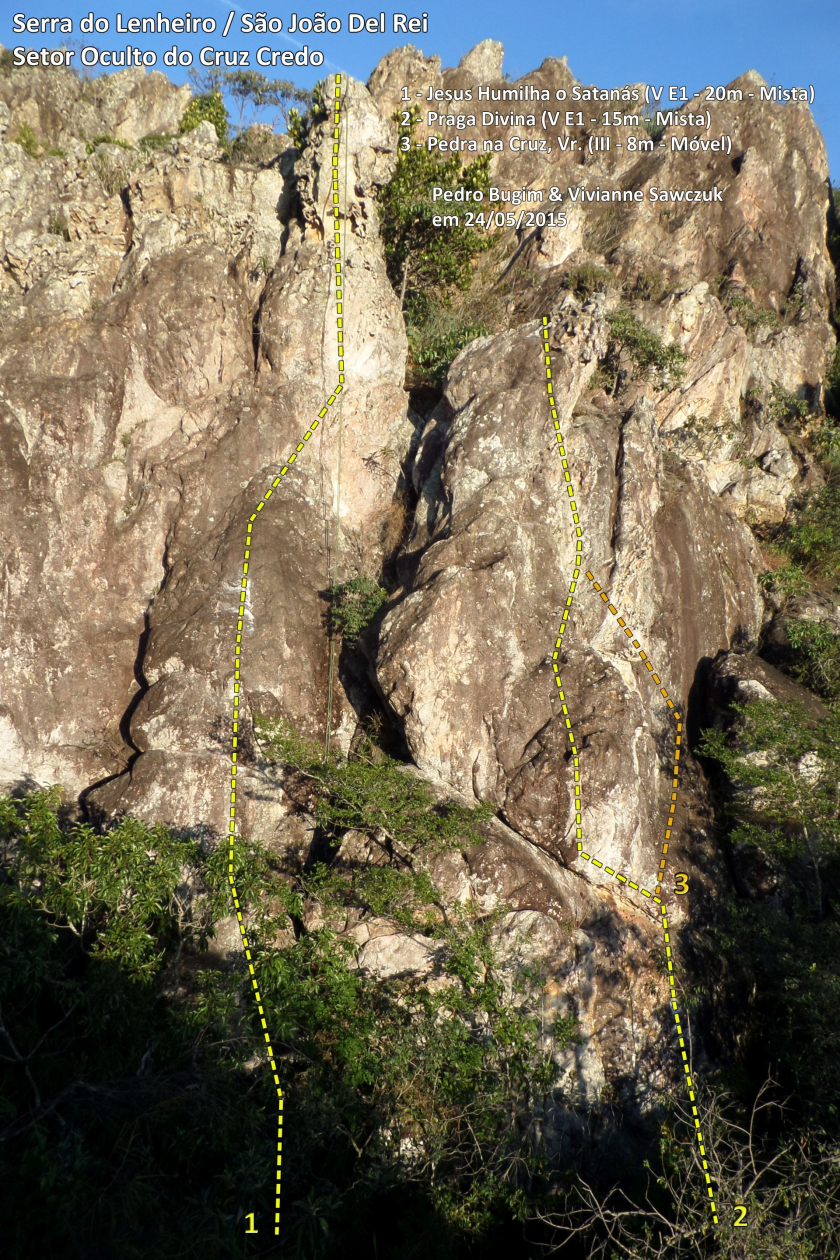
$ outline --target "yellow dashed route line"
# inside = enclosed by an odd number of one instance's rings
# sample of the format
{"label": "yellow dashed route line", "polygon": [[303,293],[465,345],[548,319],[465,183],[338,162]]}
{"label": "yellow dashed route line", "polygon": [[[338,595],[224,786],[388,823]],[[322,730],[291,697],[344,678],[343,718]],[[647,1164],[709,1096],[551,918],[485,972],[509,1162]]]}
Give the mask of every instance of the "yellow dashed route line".
{"label": "yellow dashed route line", "polygon": [[680,713],[676,710],[673,702],[647,655],[634,634],[594,577],[588,570],[586,576],[601,599],[607,606],[609,612],[616,617],[618,625],[631,642],[666,702],[676,723],[676,741],[668,819],[666,826],[656,890],[657,896],[661,891],[661,885],[666,863],[678,796],[679,780],[679,767],[683,726]]}
{"label": "yellow dashed route line", "polygon": [[278,1127],[276,1164],[274,1233],[279,1236],[284,1099],[242,912],[234,871],[234,844],[236,833],[236,792],[239,728],[241,673],[241,650],[254,524],[284,477],[290,472],[299,455],[343,390],[345,381],[344,366],[342,273],[343,264],[340,225],[338,164],[340,135],[341,74],[336,74],[335,81],[332,158],[332,202],[334,221],[335,300],[338,349],[338,381],[329,397],[276,477],[259,502],[248,521],[242,569],[234,661],[234,690],[233,694],[229,824],[229,884],[265,1042],[278,1100]]}
{"label": "yellow dashed route line", "polygon": [[669,707],[677,724],[676,747],[668,820],[655,893],[651,892],[583,850],[579,754],[568,709],[560,671],[559,658],[580,574],[583,534],[553,387],[549,341],[549,319],[543,316],[543,347],[548,399],[575,531],[576,549],[573,573],[552,658],[552,665],[566,729],[573,756],[576,842],[579,857],[659,905],[665,945],[672,1010],[713,1221],[715,1225],[719,1224],[714,1194],[699,1117],[684,1035],[678,1007],[676,984],[667,913],[660,896],[677,799],[682,720],[653,666],[634,634],[589,571],[586,576],[636,650]]}

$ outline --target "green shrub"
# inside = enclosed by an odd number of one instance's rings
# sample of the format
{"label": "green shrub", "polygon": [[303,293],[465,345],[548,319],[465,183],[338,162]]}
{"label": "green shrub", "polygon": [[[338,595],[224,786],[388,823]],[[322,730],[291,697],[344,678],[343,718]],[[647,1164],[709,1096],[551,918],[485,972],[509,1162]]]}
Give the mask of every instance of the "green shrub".
{"label": "green shrub", "polygon": [[[429,785],[393,760],[362,751],[355,758],[323,757],[322,750],[299,739],[288,726],[261,723],[259,733],[263,749],[280,762],[314,802],[315,816],[333,845],[348,832],[363,833],[393,856],[387,865],[348,869],[316,863],[285,893],[284,906],[294,921],[302,921],[305,906],[317,904],[321,926],[278,955],[264,985],[274,1022],[298,1067],[288,1103],[307,1125],[297,1124],[293,1140],[304,1183],[316,1171],[335,1185],[346,1183],[352,1165],[353,1203],[334,1202],[336,1238],[350,1229],[377,1185],[422,1186],[445,1232],[480,1238],[502,1219],[517,1215],[528,1196],[529,1181],[546,1168],[545,1154],[514,1117],[553,1087],[558,1075],[539,1028],[538,976],[519,975],[511,995],[504,982],[491,938],[499,914],[478,918],[474,907],[448,904],[427,871],[428,856],[446,849],[471,847],[482,839],[478,825],[492,810],[439,804]],[[379,983],[350,968],[355,946],[335,935],[360,910],[393,919],[404,932],[424,933],[439,952],[442,979],[432,991],[408,976]],[[545,1025],[553,1050],[578,1042],[577,1020],[568,1012]],[[407,1141],[414,1154],[407,1160],[399,1145]]]}
{"label": "green shrub", "polygon": [[442,385],[451,364],[461,349],[480,336],[488,335],[489,330],[484,324],[477,324],[461,318],[450,309],[445,308],[438,315],[418,324],[409,324],[408,335],[410,356],[409,369],[415,385],[421,384],[434,387]]}
{"label": "green shrub", "polygon": [[752,993],[740,1037],[739,1062],[762,1079],[769,1067],[785,1088],[794,1090],[799,1110],[806,1109],[820,1122],[835,1116],[840,1105],[840,1082],[835,1071],[840,1051],[840,926],[836,910],[840,881],[840,711],[815,719],[799,705],[767,701],[734,706],[737,722],[729,732],[705,731],[699,750],[722,768],[728,781],[721,797],[721,820],[732,844],[760,856],[772,873],[767,894],[725,899],[713,942],[713,955],[721,958],[722,973],[749,985]]}
{"label": "green shrub", "polygon": [[477,824],[487,820],[494,812],[488,804],[471,808],[439,805],[429,783],[406,771],[402,764],[385,756],[374,759],[364,753],[349,759],[334,754],[325,760],[321,749],[298,738],[288,725],[260,722],[258,731],[263,747],[275,760],[304,774],[317,797],[314,812],[319,823],[330,836],[339,836],[346,830],[360,831],[398,843],[411,853],[415,850],[437,852],[447,848],[468,847],[481,842]]}
{"label": "green shrub", "polygon": [[779,530],[776,542],[790,557],[792,562],[814,576],[840,578],[840,486],[829,484],[810,496],[794,521],[787,523]]}
{"label": "green shrub", "polygon": [[[220,1256],[232,1241],[230,1223],[243,1199],[255,1199],[271,1182],[262,1108],[271,1106],[268,1085],[253,1098],[244,1087],[242,1064],[260,1043],[260,1029],[245,1006],[239,1015],[240,974],[195,968],[215,920],[228,912],[227,854],[205,856],[196,842],[128,818],[101,834],[88,826],[66,822],[56,793],[38,793],[22,800],[0,799],[0,1218],[4,1223],[4,1254],[15,1260],[37,1253],[73,1258],[90,1254]],[[255,862],[237,845],[235,864],[239,881],[252,891]],[[266,1168],[254,1171],[254,1143],[264,1148]],[[21,1213],[20,1204],[39,1200],[40,1213]],[[182,884],[190,871],[196,894],[188,898]]]}
{"label": "green shrub", "polygon": [[130,150],[132,146],[127,143],[108,134],[101,134],[86,143],[86,152],[91,155],[99,145],[104,144],[114,145],[126,150]]}
{"label": "green shrub", "polygon": [[154,152],[165,148],[174,138],[172,135],[157,133],[150,133],[140,139],[138,147],[142,152],[147,153]]}
{"label": "green shrub", "polygon": [[674,386],[684,375],[684,365],[687,361],[687,353],[674,344],[666,346],[658,335],[651,331],[628,309],[622,307],[607,317],[613,343],[627,351],[640,377],[655,375],[662,386]]}
{"label": "green shrub", "polygon": [[63,219],[58,215],[53,215],[48,222],[47,230],[49,234],[56,235],[60,237],[66,241],[70,241],[70,233]]}
{"label": "green shrub", "polygon": [[657,143],[661,140],[664,135],[666,130],[666,126],[657,122],[655,116],[651,113],[644,113],[641,118],[641,126],[650,139]]}
{"label": "green shrub", "polygon": [[233,164],[257,165],[270,163],[283,151],[285,138],[270,130],[255,130],[250,128],[239,133],[232,141],[227,152],[226,160]]}
{"label": "green shrub", "polygon": [[[285,1097],[283,1249],[290,1256],[315,1225],[329,1254],[350,1256],[382,1248],[407,1260],[420,1240],[424,1254],[457,1255],[460,1240],[481,1238],[517,1218],[548,1164],[539,1136],[519,1121],[552,1089],[558,1074],[552,1055],[579,1040],[573,1013],[541,1020],[543,976],[503,971],[492,940],[500,912],[481,918],[473,906],[449,905],[428,872],[431,854],[478,843],[490,808],[439,805],[429,785],[386,757],[325,758],[285,727],[259,732],[268,761],[283,761],[289,793],[302,793],[333,850],[350,828],[392,853],[385,865],[349,869],[320,860],[281,878],[263,850],[235,845],[234,872]],[[18,802],[0,798],[0,1099],[0,1206],[10,1260],[33,1254],[244,1257],[244,1212],[271,1232],[277,1102],[264,1051],[263,1027],[244,965],[202,967],[201,952],[217,919],[230,913],[227,842],[209,853],[193,840],[128,818],[104,832],[62,820],[58,796],[42,793]],[[358,944],[341,933],[363,913],[388,918],[404,932],[424,933],[436,953],[441,976],[431,989],[409,976],[378,980],[355,966]],[[15,1209],[36,1195],[41,1207],[36,1220]]]}
{"label": "green shrub", "polygon": [[658,301],[666,291],[666,284],[662,275],[656,271],[640,271],[629,289],[629,295],[637,299],[648,301]]}
{"label": "green shrub", "polygon": [[833,419],[840,419],[840,340],[835,346],[827,367],[825,379],[826,407]]}
{"label": "green shrub", "polygon": [[788,563],[779,566],[775,569],[765,571],[759,575],[758,581],[765,589],[774,591],[783,596],[797,596],[805,593],[809,586],[808,579],[800,566]]}
{"label": "green shrub", "polygon": [[30,124],[24,122],[19,126],[17,134],[14,139],[14,143],[17,143],[29,157],[38,158],[41,154],[41,150],[33,129]]}
{"label": "green shrub", "polygon": [[186,134],[192,131],[203,121],[208,121],[214,126],[220,144],[224,145],[227,141],[228,123],[228,117],[221,92],[217,90],[204,95],[197,96],[192,99],[187,107],[179,128],[179,134]]}
{"label": "green shrub", "polygon": [[768,406],[768,414],[776,423],[787,424],[806,418],[810,409],[807,401],[790,391],[785,390],[778,382],[774,382],[771,388],[771,395]]}
{"label": "green shrub", "polygon": [[761,328],[778,329],[782,324],[782,318],[775,310],[761,308],[738,286],[733,284],[728,277],[722,277],[718,283],[718,294],[724,308],[747,333],[751,338]]}
{"label": "green shrub", "polygon": [[840,636],[822,622],[804,619],[787,619],[786,632],[795,657],[789,670],[799,681],[826,700],[832,702],[840,698]]}
{"label": "green shrub", "polygon": [[596,292],[606,292],[614,280],[612,273],[608,270],[593,264],[584,264],[573,269],[564,276],[562,283],[564,288],[571,290],[577,297],[584,298]]}
{"label": "green shrub", "polygon": [[328,623],[331,634],[342,637],[348,641],[356,640],[370,623],[388,598],[387,591],[368,575],[359,575],[342,584],[333,585],[329,588],[330,604],[328,615]]}
{"label": "green shrub", "polygon": [[[434,216],[440,214],[440,204],[432,200],[433,188],[453,190],[459,187],[488,194],[490,180],[489,155],[482,156],[464,168],[457,154],[445,158],[425,146],[417,147],[413,140],[418,114],[412,109],[410,123],[401,127],[399,156],[390,181],[377,194],[380,225],[389,276],[405,307],[416,294],[428,299],[430,291],[442,296],[451,288],[466,290],[471,283],[473,262],[491,243],[491,237],[462,224],[444,229],[433,225]],[[398,111],[393,119],[400,124],[402,116]]]}

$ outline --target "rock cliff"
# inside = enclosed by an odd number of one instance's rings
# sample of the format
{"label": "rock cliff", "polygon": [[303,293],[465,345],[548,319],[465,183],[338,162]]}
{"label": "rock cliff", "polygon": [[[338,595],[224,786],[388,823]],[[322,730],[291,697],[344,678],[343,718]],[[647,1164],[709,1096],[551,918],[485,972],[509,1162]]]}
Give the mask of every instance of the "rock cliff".
{"label": "rock cliff", "polygon": [[[820,480],[808,443],[808,424],[823,411],[834,275],[825,240],[829,192],[824,145],[806,106],[759,106],[752,72],[735,81],[745,101],[714,103],[712,133],[732,136],[733,152],[695,153],[669,145],[692,128],[669,125],[666,148],[634,152],[631,123],[614,128],[625,147],[589,154],[589,122],[569,130],[577,148],[493,154],[493,183],[505,188],[720,188],[718,205],[567,202],[568,226],[507,231],[488,288],[520,278],[501,325],[462,350],[430,415],[413,412],[404,387],[407,345],[400,304],[387,278],[375,198],[396,164],[399,89],[519,88],[501,78],[501,48],[487,41],[450,71],[410,47],[388,54],[365,86],[351,82],[346,114],[344,191],[347,383],[344,396],[260,521],[251,565],[244,672],[248,711],[239,818],[243,832],[296,852],[307,843],[307,819],[266,769],[249,727],[254,716],[286,717],[305,735],[324,739],[328,685],[327,591],[335,577],[377,572],[387,557],[393,574],[383,620],[357,651],[345,648],[336,677],[331,737],[347,749],[371,710],[379,707],[418,769],[443,796],[492,802],[498,812],[481,846],[443,864],[438,876],[454,895],[508,906],[507,948],[541,957],[556,978],[550,1000],[575,1007],[588,1041],[568,1057],[581,1095],[594,1104],[611,1081],[641,1101],[669,1070],[661,1042],[665,981],[651,960],[659,916],[576,853],[574,775],[551,660],[574,566],[575,542],[546,394],[541,316],[549,316],[554,388],[584,531],[584,563],[632,628],[691,729],[706,664],[758,636],[772,612],[756,579],[764,564],[752,527],[783,520],[793,495]],[[330,313],[331,260],[325,237],[333,133],[316,119],[307,144],[263,165],[231,164],[209,124],[149,147],[143,137],[176,133],[188,96],[160,76],[131,71],[85,85],[70,74],[22,70],[0,79],[0,403],[2,422],[0,777],[6,790],[56,782],[94,818],[127,813],[216,836],[226,831],[230,696],[241,550],[249,514],[331,389],[337,337]],[[655,887],[672,790],[673,724],[664,699],[612,615],[581,577],[561,654],[567,701],[580,747],[584,838],[603,863]],[[684,742],[670,869],[689,872],[700,908],[729,877],[709,833],[706,780]],[[612,364],[616,387],[606,392],[603,368],[621,295],[643,328],[684,354],[682,375],[637,373],[626,347]],[[362,964],[382,970],[424,964],[423,944],[406,937],[384,949],[369,931]],[[564,61],[549,59],[521,83],[554,91],[577,83]],[[504,140],[508,124],[434,127],[442,136]],[[593,294],[575,288],[574,273],[589,267],[611,277]],[[670,882],[662,893],[677,924],[687,915]],[[501,114],[542,107],[489,105]]]}

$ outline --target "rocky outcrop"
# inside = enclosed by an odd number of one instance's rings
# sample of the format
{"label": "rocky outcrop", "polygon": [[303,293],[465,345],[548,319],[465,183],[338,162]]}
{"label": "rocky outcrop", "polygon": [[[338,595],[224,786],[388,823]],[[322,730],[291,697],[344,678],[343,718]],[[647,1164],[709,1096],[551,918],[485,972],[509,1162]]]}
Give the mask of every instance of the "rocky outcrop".
{"label": "rocky outcrop", "polygon": [[[515,829],[566,863],[575,861],[573,768],[569,759],[564,716],[553,686],[550,660],[573,569],[574,533],[548,410],[540,325],[527,324],[513,332],[475,342],[459,356],[449,375],[444,400],[425,428],[417,459],[419,504],[405,559],[408,583],[382,625],[377,670],[382,691],[401,721],[412,755],[421,768],[441,775],[462,792],[494,800]],[[670,457],[650,403],[640,397],[627,417],[586,404],[586,386],[608,336],[601,303],[592,300],[581,309],[569,296],[552,313],[553,379],[585,537],[584,563],[608,589],[676,697],[687,697],[699,661],[759,632],[764,606],[752,571],[759,561],[752,537],[688,463]],[[583,829],[602,860],[654,883],[670,793],[670,764],[661,755],[672,736],[667,708],[613,619],[588,589],[579,589],[564,647],[567,705],[582,743],[581,776],[587,787]]]}
{"label": "rocky outcrop", "polygon": [[[579,104],[571,112],[580,125],[557,127],[571,143],[561,148],[542,112],[568,108],[555,95],[584,89],[563,60],[550,59],[514,83],[502,79],[500,66],[477,73],[469,55],[452,71],[410,47],[389,53],[371,77],[370,90],[386,112],[397,109],[396,84],[406,84],[421,107],[417,136],[439,135],[448,142],[476,142],[478,154],[492,146],[493,183],[500,188],[542,193],[541,210],[566,210],[567,225],[518,230],[521,261],[539,273],[583,264],[609,267],[626,292],[653,284],[655,292],[671,291],[665,302],[638,304],[641,319],[689,354],[689,367],[680,389],[658,403],[659,420],[682,457],[696,460],[716,494],[726,493],[736,514],[751,523],[782,520],[791,495],[809,480],[808,461],[779,429],[770,404],[774,388],[791,392],[819,409],[826,368],[836,340],[828,317],[834,298],[834,270],[825,244],[830,199],[825,146],[807,106],[760,101],[764,81],[752,70],[727,86],[728,101],[705,101],[703,93],[663,115],[671,120],[653,142],[643,128],[644,111],[637,85],[627,85],[625,102]],[[650,203],[649,188],[719,190],[720,203]],[[678,147],[698,139],[729,142],[729,148],[692,151]],[[589,137],[596,132],[612,137],[609,152],[588,151]],[[425,100],[429,87],[453,94],[453,104]],[[725,308],[716,296],[722,281],[729,281],[733,308]],[[595,194],[642,198],[616,202],[579,200]],[[754,321],[746,332],[732,310],[746,311]],[[603,110],[622,119],[603,127]],[[512,152],[507,141],[513,131],[522,147]],[[695,121],[707,110],[711,120],[706,130]],[[493,99],[478,101],[478,88],[489,89]],[[533,98],[533,93],[549,93],[549,102]]]}
{"label": "rocky outcrop", "polygon": [[67,68],[26,68],[0,76],[0,112],[5,116],[8,139],[15,139],[23,128],[30,128],[36,143],[46,148],[64,148],[80,140],[85,142],[105,135],[134,146],[147,135],[171,135],[177,132],[192,94],[188,85],[175,86],[163,73],[136,68],[84,80]]}
{"label": "rocky outcrop", "polygon": [[[208,123],[147,158],[133,154],[134,170],[112,194],[97,167],[100,151],[37,160],[13,143],[1,149],[10,195],[2,221],[6,244],[5,296],[11,313],[2,341],[5,464],[10,509],[4,516],[5,643],[4,726],[4,783],[59,782],[72,794],[109,782],[88,794],[88,805],[213,829],[225,814],[218,788],[232,675],[233,587],[247,516],[335,382],[335,327],[325,316],[331,264],[321,231],[329,192],[318,172],[329,168],[331,138],[322,125],[294,174],[288,163],[257,170],[227,166]],[[405,333],[385,272],[371,195],[393,162],[394,138],[361,86],[354,86],[349,183],[351,194],[345,272],[359,312],[346,333],[356,387],[344,406],[341,503],[334,427],[321,426],[303,476],[288,482],[295,510],[265,514],[266,540],[251,568],[254,630],[249,687],[255,698],[270,696],[310,732],[323,727],[326,659],[323,623],[336,509],[340,509],[343,551],[357,560],[372,544],[392,493],[372,455],[407,442],[403,389]],[[21,224],[54,214],[75,225],[63,232],[19,232]],[[339,725],[345,720],[340,693],[335,706]],[[43,260],[44,235],[52,253]]]}
{"label": "rocky outcrop", "polygon": [[[537,957],[552,973],[544,993],[552,1011],[576,1011],[588,1040],[564,1062],[578,1099],[590,1107],[618,1079],[628,1097],[649,1098],[663,1083],[663,980],[653,964],[659,920],[604,872],[576,858],[573,769],[551,661],[572,575],[575,541],[546,392],[541,316],[549,316],[553,385],[584,534],[584,562],[634,631],[688,724],[698,716],[698,693],[741,669],[735,647],[756,640],[769,614],[755,574],[765,566],[750,525],[782,521],[794,495],[820,480],[806,440],[822,409],[834,279],[824,237],[828,192],[824,147],[806,106],[758,106],[754,74],[735,81],[745,100],[709,106],[734,151],[697,155],[670,145],[692,129],[671,122],[652,151],[632,148],[641,124],[616,123],[610,153],[588,153],[588,120],[568,131],[578,147],[493,151],[496,186],[563,191],[567,226],[512,229],[498,247],[508,317],[460,352],[432,414],[418,418],[406,406],[404,320],[386,274],[375,199],[397,160],[395,112],[403,88],[571,90],[577,83],[565,61],[550,59],[516,85],[502,79],[501,46],[486,40],[451,71],[412,48],[387,54],[366,87],[350,81],[341,152],[346,389],[255,527],[243,650],[246,703],[237,820],[302,864],[314,830],[258,755],[250,724],[255,715],[289,718],[302,734],[322,740],[327,720],[327,591],[336,574],[377,573],[397,482],[411,508],[383,621],[337,673],[331,736],[348,748],[367,705],[382,705],[418,768],[444,798],[492,800],[499,813],[476,848],[440,859],[434,875],[453,899],[506,910],[497,932],[512,967]],[[146,133],[175,133],[188,97],[160,76],[128,72],[84,86],[70,74],[27,71],[0,79],[0,310],[0,550],[3,554],[0,774],[4,788],[58,782],[94,817],[129,813],[215,836],[227,827],[226,773],[240,570],[248,517],[336,383],[338,340],[331,308],[332,124],[315,121],[307,145],[259,165],[235,165],[208,124],[153,148],[137,146]],[[600,861],[654,887],[671,796],[675,728],[668,707],[610,612],[580,579],[561,655],[566,701],[580,747],[584,834]],[[683,742],[682,789],[670,855],[709,896],[726,876],[707,830],[707,786]],[[414,972],[434,984],[438,960],[431,940],[370,916],[346,925],[368,974]],[[617,349],[613,323],[621,307],[685,358],[683,376],[638,372],[628,349]],[[721,188],[723,202],[700,206],[572,201],[569,188],[635,191],[652,186]],[[417,133],[506,142],[511,125],[424,122]],[[600,268],[603,292],[587,296],[575,273]],[[346,837],[338,862],[379,861]],[[546,138],[539,122],[516,125],[522,138]],[[40,157],[14,142],[26,123]],[[686,912],[664,889],[675,924]],[[772,689],[762,674],[737,686]],[[605,354],[615,377],[605,392]]]}

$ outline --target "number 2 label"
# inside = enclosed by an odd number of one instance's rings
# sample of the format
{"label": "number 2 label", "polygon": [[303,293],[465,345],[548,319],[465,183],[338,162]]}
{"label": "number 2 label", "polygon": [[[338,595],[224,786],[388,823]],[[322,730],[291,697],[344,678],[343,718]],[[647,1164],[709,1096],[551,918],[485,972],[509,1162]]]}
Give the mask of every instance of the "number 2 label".
{"label": "number 2 label", "polygon": [[736,1214],[733,1224],[733,1227],[747,1227],[745,1221],[747,1210],[746,1205],[734,1205],[734,1210]]}

